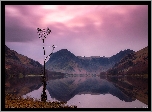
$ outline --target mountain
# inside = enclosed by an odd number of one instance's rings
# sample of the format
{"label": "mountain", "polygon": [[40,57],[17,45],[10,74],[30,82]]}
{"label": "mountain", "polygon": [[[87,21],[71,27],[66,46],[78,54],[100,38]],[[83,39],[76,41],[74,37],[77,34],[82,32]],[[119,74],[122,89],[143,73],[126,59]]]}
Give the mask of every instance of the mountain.
{"label": "mountain", "polygon": [[[14,50],[10,50],[5,44],[5,93],[9,93],[19,95],[23,95],[29,92],[30,92],[35,89],[39,88],[42,84],[41,79],[42,78],[37,75],[41,75],[42,74],[43,66],[38,62],[31,59],[26,56],[19,54],[15,51]],[[35,77],[27,76],[29,75],[35,75]],[[36,77],[37,76],[39,77]]]}
{"label": "mountain", "polygon": [[124,56],[130,53],[133,53],[134,51],[128,49],[123,51],[121,51],[115,55],[109,58],[107,57],[94,56],[88,57],[84,57],[76,56],[72,53],[66,49],[62,49],[51,55],[50,59],[47,61],[46,65],[46,69],[51,70],[49,71],[54,71],[63,73],[74,74],[84,74],[89,73],[93,74],[97,74],[103,71],[107,71],[108,69],[113,67],[114,65],[115,64],[121,60]]}
{"label": "mountain", "polygon": [[79,60],[76,56],[66,49],[63,49],[53,54],[52,55],[46,64],[46,69],[47,69],[51,71],[53,71],[65,73],[73,73],[71,72],[78,70],[76,71],[81,70],[82,70],[80,65],[78,64]]}
{"label": "mountain", "polygon": [[16,51],[12,50],[10,50],[5,44],[5,68],[6,76],[9,75],[11,77],[18,77],[21,72],[23,76],[30,75],[30,74],[37,75],[39,74],[40,76],[41,70],[43,70],[43,66],[38,62],[33,60],[33,59],[28,58],[28,57],[17,53]]}
{"label": "mountain", "polygon": [[[100,73],[100,76],[107,76],[107,80],[111,81],[114,85],[122,90],[122,91],[130,96],[134,96],[139,100],[144,103],[148,105],[148,70],[148,46],[138,51],[127,55],[123,58],[110,69],[106,72],[104,72]],[[131,88],[131,92],[130,90]]]}
{"label": "mountain", "polygon": [[[10,50],[5,44],[5,93],[9,93],[19,95],[23,95],[34,90],[39,88],[42,84],[41,74],[42,76],[43,74],[43,67],[39,62],[29,58],[28,57],[17,53],[16,51],[12,50]],[[64,74],[61,73],[51,72],[47,70],[46,71],[46,76],[47,80],[51,79],[60,78],[64,77]]]}
{"label": "mountain", "polygon": [[120,74],[121,75],[133,75],[137,74],[141,75],[148,74],[148,46],[134,53],[129,54],[120,60],[120,62],[116,64],[115,65],[113,68],[107,71],[107,74],[116,75]]}

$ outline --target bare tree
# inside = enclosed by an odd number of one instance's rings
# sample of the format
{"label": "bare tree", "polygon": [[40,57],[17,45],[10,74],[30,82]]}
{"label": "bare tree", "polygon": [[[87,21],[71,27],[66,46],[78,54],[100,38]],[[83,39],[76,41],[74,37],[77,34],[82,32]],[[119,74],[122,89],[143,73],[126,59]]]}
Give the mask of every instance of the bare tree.
{"label": "bare tree", "polygon": [[53,51],[55,47],[53,44],[52,48],[53,48],[51,53],[47,56],[45,56],[45,50],[44,43],[44,39],[45,39],[47,35],[51,33],[51,31],[48,27],[46,30],[44,28],[43,30],[39,28],[37,28],[37,31],[39,32],[37,32],[39,36],[40,40],[41,38],[43,42],[43,48],[45,60],[44,58],[44,68],[43,72],[44,76],[43,74],[42,78],[43,90],[41,96],[41,101],[42,101],[46,102],[47,98],[46,91],[45,92],[46,88],[46,84],[47,86],[46,82],[46,78],[45,69],[45,65],[46,59],[52,55],[53,53]]}

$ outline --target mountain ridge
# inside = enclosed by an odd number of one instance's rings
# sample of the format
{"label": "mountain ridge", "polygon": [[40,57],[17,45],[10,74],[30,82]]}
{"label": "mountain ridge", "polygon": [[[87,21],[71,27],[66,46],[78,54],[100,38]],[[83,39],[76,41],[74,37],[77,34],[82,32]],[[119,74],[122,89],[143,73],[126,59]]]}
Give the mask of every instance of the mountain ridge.
{"label": "mountain ridge", "polygon": [[139,74],[143,75],[144,74],[148,74],[148,46],[134,53],[132,53],[127,55],[118,63],[112,68],[107,71],[107,74],[118,75],[118,74],[122,75],[120,74],[127,75],[132,75]]}
{"label": "mountain ridge", "polygon": [[[19,72],[23,73],[23,75],[30,74],[36,74],[40,73],[40,72],[43,67],[39,62],[27,57],[28,56],[21,55],[23,54],[18,54],[16,51],[12,50],[10,50],[5,44],[5,69],[6,67],[7,71],[11,71],[11,72],[18,68],[18,71],[13,73],[17,75]],[[40,69],[38,72],[37,68]]]}
{"label": "mountain ridge", "polygon": [[114,64],[118,62],[123,57],[127,54],[134,52],[133,50],[129,50],[129,49],[122,51],[121,51],[115,55],[114,55],[111,57],[101,57],[97,56],[85,57],[76,56],[72,53],[66,49],[62,49],[52,54],[50,58],[46,63],[46,69],[51,70],[49,71],[54,71],[59,72],[71,74],[79,74],[94,73],[96,74],[102,72],[100,71],[105,71],[114,66]]}

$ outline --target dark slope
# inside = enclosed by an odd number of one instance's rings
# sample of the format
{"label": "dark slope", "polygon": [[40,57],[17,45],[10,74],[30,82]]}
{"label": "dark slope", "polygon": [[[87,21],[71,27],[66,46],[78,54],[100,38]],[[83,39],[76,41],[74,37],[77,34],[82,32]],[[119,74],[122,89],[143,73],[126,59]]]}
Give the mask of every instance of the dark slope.
{"label": "dark slope", "polygon": [[109,74],[114,75],[118,75],[118,74],[122,75],[126,74],[124,75],[134,75],[139,74],[141,75],[148,74],[148,47],[146,47],[134,53],[129,54],[126,56],[118,63],[111,69],[106,72]]}

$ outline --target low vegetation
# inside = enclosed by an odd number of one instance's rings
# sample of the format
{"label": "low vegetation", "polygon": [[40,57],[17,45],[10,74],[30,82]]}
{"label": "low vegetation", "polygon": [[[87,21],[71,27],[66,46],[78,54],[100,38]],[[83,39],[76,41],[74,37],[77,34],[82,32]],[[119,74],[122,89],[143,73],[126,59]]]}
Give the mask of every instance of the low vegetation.
{"label": "low vegetation", "polygon": [[72,105],[70,106],[68,105],[64,102],[59,102],[55,101],[51,102],[41,102],[43,101],[36,100],[32,98],[28,98],[18,97],[14,95],[10,94],[5,94],[5,108],[77,108],[77,106]]}

